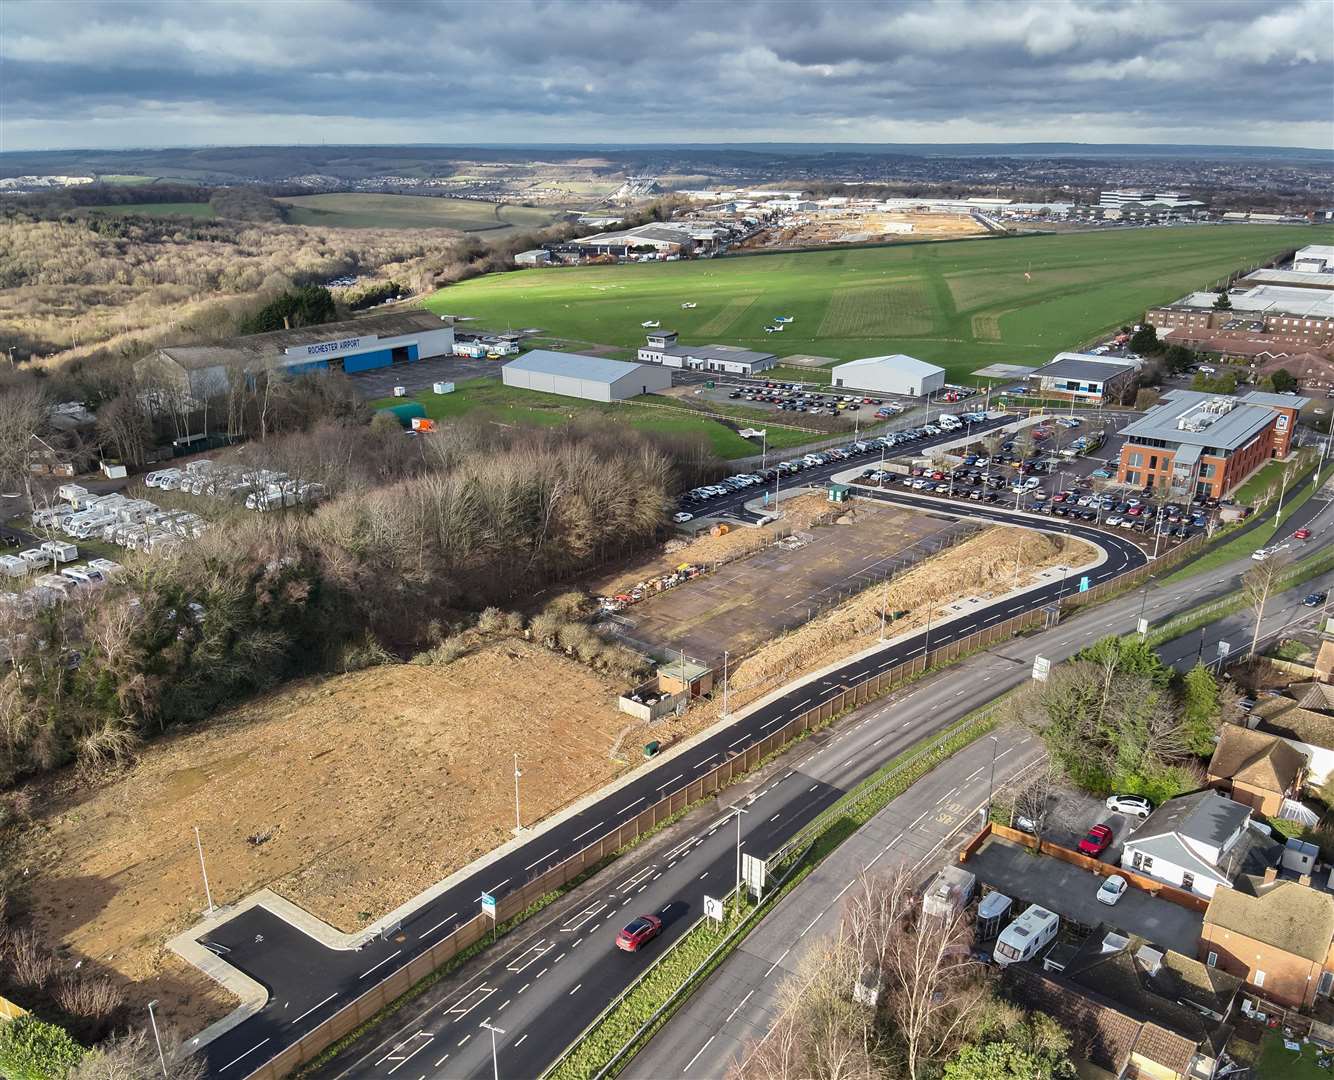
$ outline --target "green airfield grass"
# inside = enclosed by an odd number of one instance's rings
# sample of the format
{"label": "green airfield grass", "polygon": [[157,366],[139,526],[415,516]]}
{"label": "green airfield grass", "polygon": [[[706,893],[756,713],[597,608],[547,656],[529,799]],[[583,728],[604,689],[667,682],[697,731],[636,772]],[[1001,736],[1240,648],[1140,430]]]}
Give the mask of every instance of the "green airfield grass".
{"label": "green airfield grass", "polygon": [[277,200],[288,207],[288,217],[291,224],[351,228],[446,228],[469,232],[503,232],[544,227],[556,219],[558,214],[547,209],[509,205],[501,206],[498,212],[493,204],[470,200],[408,195],[386,195],[355,193],[334,193],[281,199]]}
{"label": "green airfield grass", "polygon": [[[663,263],[539,269],[487,276],[439,290],[425,302],[436,313],[474,316],[482,328],[540,327],[549,335],[630,348],[642,342],[644,320],[658,320],[690,343],[720,342],[787,355],[805,352],[845,359],[902,351],[945,367],[953,380],[992,362],[1036,363],[1089,341],[1103,331],[1141,319],[1145,309],[1217,283],[1228,274],[1305,244],[1334,242],[1334,228],[1238,225],[1133,229],[1074,234],[977,239]],[[766,334],[762,327],[778,314],[796,317],[781,333]]]}
{"label": "green airfield grass", "polygon": [[[637,430],[673,436],[705,436],[716,455],[730,460],[760,453],[760,441],[742,438],[718,419],[655,408],[648,404],[625,403],[615,404],[593,402],[503,385],[498,379],[485,377],[457,383],[455,392],[443,396],[425,392],[406,398],[385,398],[370,402],[373,408],[385,408],[414,400],[422,405],[430,418],[441,422],[465,417],[498,423],[555,426],[575,420],[602,417],[627,424]],[[769,450],[778,450],[819,440],[823,435],[768,423],[761,425],[767,430]],[[755,422],[738,416],[734,421],[744,428]]]}
{"label": "green airfield grass", "polygon": [[215,216],[212,206],[207,202],[179,202],[177,203],[137,203],[89,207],[90,212],[100,214],[144,215],[153,216],[182,216],[201,219],[210,219]]}

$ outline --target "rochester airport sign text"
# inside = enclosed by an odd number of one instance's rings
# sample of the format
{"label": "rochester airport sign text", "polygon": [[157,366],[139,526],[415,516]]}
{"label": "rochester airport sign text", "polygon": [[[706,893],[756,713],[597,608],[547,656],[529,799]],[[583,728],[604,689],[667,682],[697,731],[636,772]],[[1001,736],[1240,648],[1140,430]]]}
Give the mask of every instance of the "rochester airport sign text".
{"label": "rochester airport sign text", "polygon": [[301,346],[292,347],[285,350],[285,355],[312,356],[349,352],[370,344],[378,339],[377,334],[323,342]]}

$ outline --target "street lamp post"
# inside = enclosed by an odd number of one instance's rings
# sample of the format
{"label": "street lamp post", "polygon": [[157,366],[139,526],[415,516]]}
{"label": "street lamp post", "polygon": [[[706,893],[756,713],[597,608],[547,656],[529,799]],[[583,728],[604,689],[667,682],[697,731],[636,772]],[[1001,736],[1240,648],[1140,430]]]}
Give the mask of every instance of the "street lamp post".
{"label": "street lamp post", "polygon": [[728,669],[729,655],[728,650],[724,650],[724,657],[723,688],[723,705],[722,714],[725,719],[728,715],[729,711],[728,706]]}
{"label": "street lamp post", "polygon": [[491,1035],[491,1041],[493,1061],[493,1080],[498,1080],[499,1076],[498,1069],[498,1060],[496,1042],[496,1034],[503,1035],[507,1033],[504,1029],[500,1029],[486,1021],[482,1021],[479,1026],[489,1031]]}
{"label": "street lamp post", "polygon": [[148,1003],[147,1007],[164,1080],[168,1080],[168,1072],[158,1030],[155,1019],[154,1011],[154,1007],[158,1002],[156,998]]}
{"label": "street lamp post", "polygon": [[197,846],[201,869],[202,876],[205,889],[209,915],[212,916],[215,910],[211,897],[211,891],[207,875],[199,827],[195,825],[194,830],[196,836]]}
{"label": "street lamp post", "polygon": [[739,905],[741,894],[741,815],[750,813],[738,804],[733,808],[737,826],[736,853],[736,898]]}
{"label": "street lamp post", "polygon": [[520,813],[519,788],[519,780],[522,774],[518,766],[518,756],[516,750],[513,755],[514,763],[515,801],[515,817],[516,819],[515,832],[522,832],[522,827]]}
{"label": "street lamp post", "polygon": [[997,755],[998,741],[997,737],[991,736],[991,740],[993,744],[993,751],[990,772],[988,795],[984,820],[989,822],[994,790],[994,774]]}
{"label": "street lamp post", "polygon": [[884,594],[882,600],[882,608],[880,622],[880,632],[879,639],[882,644],[885,640],[886,618],[886,612],[888,600],[888,591],[889,585],[892,575],[892,568],[888,577],[886,577],[885,582]]}

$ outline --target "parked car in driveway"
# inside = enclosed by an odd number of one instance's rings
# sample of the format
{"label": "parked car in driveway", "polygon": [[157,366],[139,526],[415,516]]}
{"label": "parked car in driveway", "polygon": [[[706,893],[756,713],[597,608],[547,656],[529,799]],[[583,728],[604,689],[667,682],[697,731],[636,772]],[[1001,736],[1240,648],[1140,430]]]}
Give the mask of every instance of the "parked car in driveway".
{"label": "parked car in driveway", "polygon": [[1080,840],[1077,846],[1079,851],[1084,854],[1095,858],[1101,855],[1111,843],[1113,837],[1112,830],[1107,825],[1099,823],[1091,827],[1085,837]]}
{"label": "parked car in driveway", "polygon": [[620,931],[616,939],[616,947],[624,951],[635,952],[661,932],[663,922],[655,915],[640,915]]}
{"label": "parked car in driveway", "polygon": [[1132,816],[1146,818],[1153,812],[1152,802],[1142,796],[1126,794],[1113,794],[1106,799],[1105,806],[1107,810],[1126,814]]}
{"label": "parked car in driveway", "polygon": [[1096,894],[1096,898],[1099,902],[1113,907],[1128,889],[1128,882],[1122,875],[1112,875],[1105,879]]}

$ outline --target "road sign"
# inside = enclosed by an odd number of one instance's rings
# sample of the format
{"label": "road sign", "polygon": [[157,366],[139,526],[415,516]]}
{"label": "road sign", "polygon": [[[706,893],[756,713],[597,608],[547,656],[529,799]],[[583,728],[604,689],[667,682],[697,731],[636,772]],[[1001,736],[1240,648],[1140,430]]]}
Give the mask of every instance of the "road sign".
{"label": "road sign", "polygon": [[1079,584],[1079,592],[1083,593],[1088,591],[1090,586],[1090,578],[1086,575],[1081,577]]}
{"label": "road sign", "polygon": [[722,900],[707,896],[704,896],[704,910],[705,916],[721,924],[724,920],[724,905]]}
{"label": "road sign", "polygon": [[1032,676],[1034,680],[1044,682],[1049,678],[1051,663],[1049,659],[1038,655],[1034,660]]}
{"label": "road sign", "polygon": [[742,853],[742,876],[752,893],[758,896],[762,895],[766,882],[767,865],[765,860],[754,856],[748,853]]}
{"label": "road sign", "polygon": [[1230,649],[1230,644],[1225,641],[1219,641],[1217,645],[1217,655],[1219,659],[1225,658],[1229,655]]}
{"label": "road sign", "polygon": [[1148,618],[1142,617],[1137,621],[1137,633],[1143,636],[1147,636],[1149,629],[1149,622]]}
{"label": "road sign", "polygon": [[483,892],[479,898],[481,903],[483,913],[489,916],[494,920],[496,917],[496,908],[497,902],[495,897],[488,893]]}

